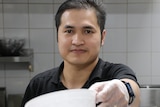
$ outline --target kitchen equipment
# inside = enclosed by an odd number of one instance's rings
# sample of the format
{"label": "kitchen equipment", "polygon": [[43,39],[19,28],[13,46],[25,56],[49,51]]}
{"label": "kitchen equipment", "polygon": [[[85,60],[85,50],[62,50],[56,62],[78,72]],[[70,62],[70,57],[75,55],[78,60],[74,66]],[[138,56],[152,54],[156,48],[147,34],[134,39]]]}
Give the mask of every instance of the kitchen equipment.
{"label": "kitchen equipment", "polygon": [[6,89],[4,87],[0,87],[0,107],[6,107]]}
{"label": "kitchen equipment", "polygon": [[0,56],[18,56],[23,55],[23,50],[22,50],[25,43],[25,40],[23,39],[18,39],[4,38],[6,39],[1,39],[0,42],[0,48],[1,52],[0,50]]}
{"label": "kitchen equipment", "polygon": [[140,87],[141,93],[141,106],[139,107],[160,107],[160,86],[158,85],[141,85],[141,89]]}
{"label": "kitchen equipment", "polygon": [[8,102],[7,100],[8,104],[8,107],[21,107],[21,103],[23,98],[23,94],[9,94],[8,97]]}
{"label": "kitchen equipment", "polygon": [[40,96],[33,99],[26,103],[25,107],[55,107],[53,106],[58,107],[96,107],[95,98],[96,93],[93,91],[86,89],[71,89],[69,90],[65,90],[61,91],[53,92],[46,94]]}

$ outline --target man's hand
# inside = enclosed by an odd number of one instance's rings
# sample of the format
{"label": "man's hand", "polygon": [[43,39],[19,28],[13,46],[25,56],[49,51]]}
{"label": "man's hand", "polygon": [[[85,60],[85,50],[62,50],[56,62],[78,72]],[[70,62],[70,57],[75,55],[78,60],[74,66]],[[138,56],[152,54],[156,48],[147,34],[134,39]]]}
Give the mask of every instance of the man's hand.
{"label": "man's hand", "polygon": [[92,85],[89,89],[89,90],[93,90],[97,92],[96,98],[96,102],[97,104],[99,103],[98,107],[129,107],[128,105],[129,97],[128,92],[126,87],[120,80],[116,79],[114,79],[114,80],[102,82],[98,82]]}

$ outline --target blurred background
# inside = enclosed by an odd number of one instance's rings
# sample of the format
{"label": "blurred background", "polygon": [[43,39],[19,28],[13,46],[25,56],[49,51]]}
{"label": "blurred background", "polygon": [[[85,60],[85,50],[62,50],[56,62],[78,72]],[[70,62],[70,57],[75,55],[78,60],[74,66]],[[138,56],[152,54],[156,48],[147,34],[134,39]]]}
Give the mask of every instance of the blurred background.
{"label": "blurred background", "polygon": [[[57,36],[55,27],[54,16],[59,6],[64,0],[0,0],[0,38],[14,38],[25,39],[25,44],[24,48],[33,50],[33,53],[28,61],[30,64],[21,62],[15,63],[12,61],[5,62],[2,56],[0,58],[0,86],[0,90],[5,90],[6,95],[8,99],[14,97],[14,95],[20,95],[18,98],[20,99],[23,95],[28,84],[31,78],[37,74],[45,71],[59,65],[62,60],[58,52],[56,37]],[[160,69],[159,65],[160,59],[160,0],[103,0],[104,5],[107,13],[107,19],[106,23],[107,35],[105,45],[102,47],[100,55],[101,58],[107,61],[115,63],[122,63],[127,65],[133,69],[139,81],[140,85],[153,85],[160,86]],[[14,105],[10,103],[10,107]]]}

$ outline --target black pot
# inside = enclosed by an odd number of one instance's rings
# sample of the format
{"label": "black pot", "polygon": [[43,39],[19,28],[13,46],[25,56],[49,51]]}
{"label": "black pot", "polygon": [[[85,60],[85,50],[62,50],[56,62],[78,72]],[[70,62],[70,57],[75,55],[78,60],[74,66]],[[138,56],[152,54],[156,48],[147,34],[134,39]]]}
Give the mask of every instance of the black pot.
{"label": "black pot", "polygon": [[3,56],[21,56],[23,53],[23,49],[25,42],[25,40],[23,39],[18,39],[20,40],[14,39],[1,39],[0,42],[0,55]]}

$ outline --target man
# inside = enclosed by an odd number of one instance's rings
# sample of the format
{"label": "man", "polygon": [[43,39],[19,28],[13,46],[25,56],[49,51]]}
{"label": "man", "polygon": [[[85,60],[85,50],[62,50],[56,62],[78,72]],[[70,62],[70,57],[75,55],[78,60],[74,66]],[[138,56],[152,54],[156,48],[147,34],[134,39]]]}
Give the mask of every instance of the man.
{"label": "man", "polygon": [[105,23],[106,15],[104,11],[96,2],[96,0],[68,0],[62,4],[59,8],[55,17],[57,32],[58,34],[57,38],[60,55],[61,55],[64,61],[62,63],[59,67],[49,70],[34,77],[29,84],[26,90],[22,104],[23,107],[26,102],[33,98],[43,94],[60,90],[71,89],[83,88],[87,88],[91,90],[95,90],[97,92],[96,97],[97,107],[138,107],[140,102],[139,95],[139,87],[135,75],[132,70],[128,67],[124,65],[120,64],[114,64],[107,62],[105,62],[97,56],[99,56],[100,49],[104,42],[106,34],[106,30],[104,28]]}

